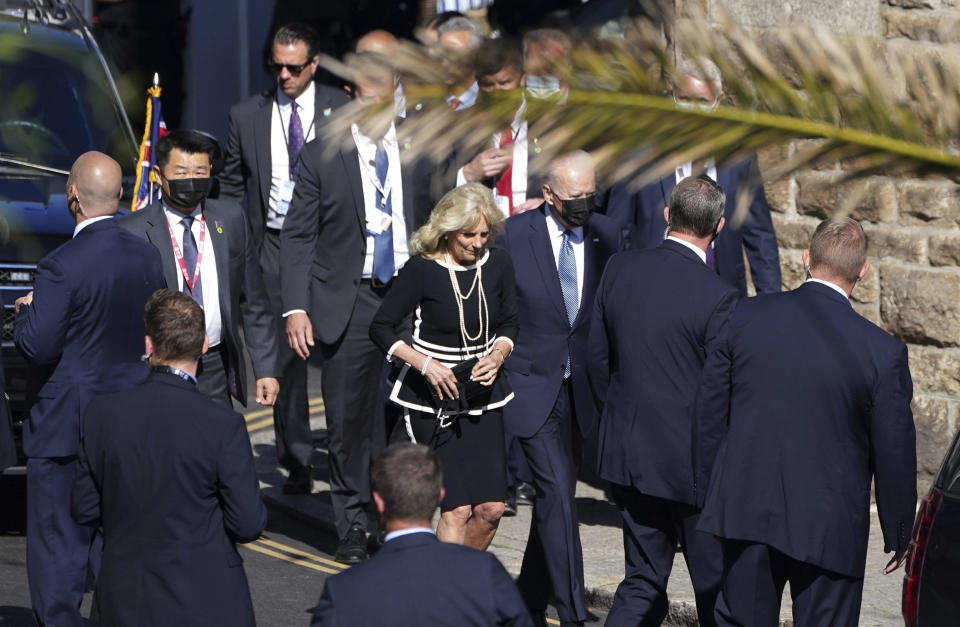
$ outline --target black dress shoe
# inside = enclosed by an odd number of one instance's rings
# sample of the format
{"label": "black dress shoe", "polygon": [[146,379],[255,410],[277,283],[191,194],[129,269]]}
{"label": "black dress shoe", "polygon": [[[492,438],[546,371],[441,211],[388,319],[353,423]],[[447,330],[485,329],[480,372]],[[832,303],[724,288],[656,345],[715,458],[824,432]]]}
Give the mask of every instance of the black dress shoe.
{"label": "black dress shoe", "polygon": [[313,485],[312,474],[312,468],[308,466],[301,466],[291,470],[289,475],[283,486],[282,490],[284,494],[311,494]]}
{"label": "black dress shoe", "polygon": [[509,488],[505,500],[503,517],[512,517],[517,515],[517,496],[515,488]]}
{"label": "black dress shoe", "polygon": [[371,555],[377,552],[383,545],[385,541],[385,534],[382,530],[374,533],[370,533],[367,537],[367,550]]}
{"label": "black dress shoe", "polygon": [[532,506],[534,503],[536,495],[536,490],[531,484],[523,481],[518,481],[515,487],[516,495],[516,501],[518,505],[525,505]]}
{"label": "black dress shoe", "polygon": [[367,540],[365,530],[357,525],[353,525],[348,531],[344,538],[339,543],[334,558],[337,562],[348,564],[356,564],[366,559],[368,555],[366,544]]}

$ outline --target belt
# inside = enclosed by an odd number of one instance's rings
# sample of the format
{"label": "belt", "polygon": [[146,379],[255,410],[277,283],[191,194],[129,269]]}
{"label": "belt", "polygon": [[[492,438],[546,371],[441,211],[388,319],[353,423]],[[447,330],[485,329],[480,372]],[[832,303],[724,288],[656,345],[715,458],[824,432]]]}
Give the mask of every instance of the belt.
{"label": "belt", "polygon": [[392,285],[392,281],[389,283],[384,283],[375,277],[369,278],[360,278],[360,284],[363,285],[368,286],[376,290],[387,290]]}

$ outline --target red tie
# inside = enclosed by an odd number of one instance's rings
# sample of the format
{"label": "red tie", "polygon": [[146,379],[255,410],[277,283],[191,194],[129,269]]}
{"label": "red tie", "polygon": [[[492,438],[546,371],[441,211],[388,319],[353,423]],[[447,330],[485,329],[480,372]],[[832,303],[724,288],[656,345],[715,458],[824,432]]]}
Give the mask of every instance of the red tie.
{"label": "red tie", "polygon": [[456,111],[459,106],[460,106],[461,102],[462,101],[455,97],[450,99],[448,103],[451,111]]}
{"label": "red tie", "polygon": [[[514,209],[512,189],[512,174],[513,162],[512,155],[510,164],[500,176],[496,184],[496,189],[499,196],[506,196],[509,200],[509,215],[514,215]],[[501,135],[500,148],[503,148],[513,143],[513,135],[512,130],[509,126]]]}

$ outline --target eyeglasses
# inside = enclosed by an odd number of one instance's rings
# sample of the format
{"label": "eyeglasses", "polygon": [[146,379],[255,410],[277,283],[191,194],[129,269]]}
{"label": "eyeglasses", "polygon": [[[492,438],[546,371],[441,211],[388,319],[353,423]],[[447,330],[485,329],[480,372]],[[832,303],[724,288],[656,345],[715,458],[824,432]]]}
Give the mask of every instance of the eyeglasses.
{"label": "eyeglasses", "polygon": [[272,61],[267,64],[267,68],[273,75],[279,75],[284,68],[292,75],[297,76],[314,61],[311,59],[300,65],[276,63]]}

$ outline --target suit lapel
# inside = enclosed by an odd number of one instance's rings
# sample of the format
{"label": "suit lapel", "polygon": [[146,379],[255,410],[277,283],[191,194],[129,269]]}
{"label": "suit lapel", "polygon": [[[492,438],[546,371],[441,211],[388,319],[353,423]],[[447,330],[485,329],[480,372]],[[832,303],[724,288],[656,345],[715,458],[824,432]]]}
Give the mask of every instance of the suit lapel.
{"label": "suit lapel", "polygon": [[263,207],[269,207],[269,192],[272,180],[271,143],[271,124],[274,99],[265,97],[254,117],[255,150],[261,195],[261,202]]}
{"label": "suit lapel", "polygon": [[661,178],[660,184],[663,200],[663,204],[660,208],[661,214],[664,207],[669,205],[670,194],[676,185],[676,175],[672,173],[667,176]]}
{"label": "suit lapel", "polygon": [[550,240],[542,205],[530,223],[531,229],[528,237],[532,255],[535,260],[551,299],[563,319],[567,320],[558,273]]}
{"label": "suit lapel", "polygon": [[589,222],[584,227],[583,235],[584,239],[584,271],[583,286],[580,301],[579,311],[574,323],[574,327],[578,326],[585,317],[585,312],[593,302],[594,295],[603,269],[600,265],[598,257],[599,253],[598,248],[600,244],[597,236],[589,229]]}
{"label": "suit lapel", "polygon": [[355,144],[351,143],[349,147],[341,147],[339,151],[339,155],[344,167],[347,177],[347,182],[353,197],[355,210],[361,230],[365,234],[366,215],[364,198],[358,151]]}
{"label": "suit lapel", "polygon": [[[220,213],[215,204],[209,201],[205,201],[202,213],[206,224],[206,236],[214,251],[218,280],[220,286],[218,298],[220,302],[221,320],[230,320],[229,299],[224,299],[223,295],[229,293],[229,280],[230,276],[229,269],[230,255],[227,229],[228,225],[224,225]],[[222,232],[218,233],[218,226]],[[226,286],[221,285],[226,282]]]}
{"label": "suit lapel", "polygon": [[168,287],[176,289],[178,282],[178,270],[171,242],[170,230],[161,203],[156,202],[143,209],[146,214],[147,227],[146,232],[146,237],[159,251],[162,262],[164,276]]}

